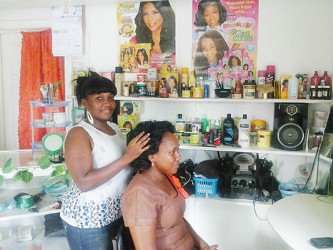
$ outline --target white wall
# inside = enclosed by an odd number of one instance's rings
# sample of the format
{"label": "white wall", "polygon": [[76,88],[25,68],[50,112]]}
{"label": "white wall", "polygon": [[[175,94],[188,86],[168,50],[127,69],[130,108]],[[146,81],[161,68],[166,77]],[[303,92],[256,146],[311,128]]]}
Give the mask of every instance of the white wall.
{"label": "white wall", "polygon": [[[332,77],[333,73],[333,33],[328,27],[332,27],[333,1],[329,0],[321,0],[317,1],[309,0],[261,0],[259,4],[258,63],[258,69],[263,69],[269,64],[276,64],[276,77],[293,72],[303,72],[312,75],[315,69],[321,74],[326,69]],[[117,54],[118,50],[116,9],[118,1],[107,2],[97,0],[94,4],[90,4],[84,7],[84,56],[75,58],[66,57],[66,83],[68,87],[71,79],[71,68],[91,68],[97,71],[112,71],[117,64]],[[50,8],[40,7],[21,8],[17,6],[13,8],[0,8],[0,33],[4,39],[6,33],[18,33],[22,30],[38,30],[51,26],[51,13]],[[227,105],[218,103],[214,108],[207,104],[184,104],[181,111],[185,117],[189,114],[192,118],[208,111],[208,118],[224,117],[228,111],[236,116],[247,112],[250,119],[261,118],[267,121],[271,130],[273,121],[272,104],[255,104],[251,106],[239,104]],[[191,6],[192,0],[184,0],[180,1],[170,0],[176,14],[176,50],[178,67],[190,67],[191,61]],[[168,119],[173,121],[177,118],[174,110],[179,110],[177,104],[152,103],[146,102],[142,119]],[[12,115],[13,123],[17,122],[16,117]],[[156,110],[164,110],[157,113]]]}
{"label": "white wall", "polygon": [[[329,0],[261,0],[259,6],[258,69],[265,69],[267,64],[276,64],[276,76],[296,72],[308,73],[310,77],[316,69],[321,75],[325,69],[333,76],[333,34],[332,30],[333,22],[333,1]],[[251,246],[255,249],[286,249],[264,222],[256,222],[250,206],[238,207],[239,212],[235,211],[234,203],[220,210],[224,217],[204,217],[205,212],[218,211],[214,203],[197,201],[197,204],[191,204],[196,208],[187,210],[187,216],[194,226],[211,244],[219,241],[221,249],[236,249],[236,241],[240,250]],[[112,71],[117,65],[117,50],[116,11],[117,1],[103,2],[96,0],[94,4],[87,5],[84,12],[85,50],[84,56],[77,58],[66,57],[66,83],[68,86],[71,76],[72,67],[92,68],[96,71]],[[18,33],[22,30],[36,30],[50,27],[50,21],[51,13],[50,8],[41,7],[21,8],[17,6],[13,8],[0,8],[0,35],[7,33]],[[190,67],[191,59],[191,6],[192,0],[169,0],[176,11],[176,43],[177,65],[181,67]],[[225,116],[227,112],[239,115],[244,112],[248,113],[250,119],[260,117],[268,121],[271,129],[273,119],[272,104],[254,104],[254,106],[217,104],[216,110],[206,104],[184,104],[181,111],[186,115],[200,115],[204,112],[209,112],[207,117]],[[297,164],[312,161],[303,157],[273,157],[275,174],[284,180],[290,180],[297,169]],[[143,119],[163,119],[176,120],[175,110],[180,110],[176,104],[154,103],[146,102]],[[3,68],[0,72],[0,90],[4,83]],[[194,152],[184,152],[184,158],[195,156]],[[236,230],[238,226],[247,228],[241,231]],[[210,157],[210,155],[203,152],[201,157]],[[0,106],[0,118],[4,115]],[[259,242],[258,247],[254,246],[255,242]],[[17,118],[12,121],[17,123]],[[4,99],[1,95],[0,101]],[[250,225],[255,225],[252,229]],[[246,230],[250,231],[246,235]]]}
{"label": "white wall", "polygon": [[[332,24],[333,4],[332,0],[278,0],[260,0],[259,5],[258,64],[258,70],[269,64],[276,64],[277,75],[293,72],[303,72],[312,74],[314,70],[333,72],[333,34],[330,28]],[[85,7],[85,17],[86,49],[85,62],[86,66],[93,67],[96,71],[113,70],[117,63],[117,50],[116,11],[117,1],[107,4],[98,4],[99,0]],[[49,8],[31,8],[27,9],[17,8],[1,8],[0,13],[0,32],[24,29],[37,29],[49,27],[51,13]],[[192,0],[184,0],[180,1],[172,0],[170,1],[176,12],[176,28],[177,63],[179,67],[185,66],[189,67],[191,60],[191,6]]]}

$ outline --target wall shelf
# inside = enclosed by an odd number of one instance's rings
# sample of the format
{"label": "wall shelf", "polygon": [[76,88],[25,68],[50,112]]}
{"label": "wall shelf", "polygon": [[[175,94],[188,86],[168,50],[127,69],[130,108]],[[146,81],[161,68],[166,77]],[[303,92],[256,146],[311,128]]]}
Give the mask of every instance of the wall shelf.
{"label": "wall shelf", "polygon": [[332,100],[310,99],[254,99],[248,99],[216,98],[170,98],[148,97],[138,97],[132,96],[128,97],[122,96],[117,96],[116,95],[115,100],[128,101],[146,101],[169,102],[179,102],[212,103],[307,103],[311,104],[320,103],[332,103]]}
{"label": "wall shelf", "polygon": [[314,157],[316,153],[315,150],[309,151],[290,151],[278,149],[272,147],[266,148],[261,148],[254,146],[247,148],[243,148],[228,146],[223,145],[217,146],[204,146],[196,145],[184,144],[180,144],[180,149],[189,150],[213,151],[230,152],[246,152],[262,154],[282,155],[297,156],[301,156]]}

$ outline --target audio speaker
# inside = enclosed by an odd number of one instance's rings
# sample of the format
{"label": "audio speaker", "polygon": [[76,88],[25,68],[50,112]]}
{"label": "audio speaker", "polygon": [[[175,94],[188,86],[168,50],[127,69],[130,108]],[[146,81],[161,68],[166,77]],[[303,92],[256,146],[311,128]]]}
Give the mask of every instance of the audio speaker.
{"label": "audio speaker", "polygon": [[308,108],[308,104],[292,103],[275,103],[274,124],[274,128],[272,136],[272,146],[279,149],[286,150],[295,151],[303,149],[303,145],[305,138],[305,134],[307,126]]}

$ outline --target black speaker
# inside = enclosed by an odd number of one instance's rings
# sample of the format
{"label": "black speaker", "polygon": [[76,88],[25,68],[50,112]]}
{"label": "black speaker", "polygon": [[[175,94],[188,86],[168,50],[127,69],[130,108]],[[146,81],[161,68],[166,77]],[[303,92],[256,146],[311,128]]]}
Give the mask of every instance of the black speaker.
{"label": "black speaker", "polygon": [[308,108],[308,104],[294,103],[275,103],[274,124],[274,128],[272,136],[272,147],[280,149],[293,151],[302,150],[307,126]]}

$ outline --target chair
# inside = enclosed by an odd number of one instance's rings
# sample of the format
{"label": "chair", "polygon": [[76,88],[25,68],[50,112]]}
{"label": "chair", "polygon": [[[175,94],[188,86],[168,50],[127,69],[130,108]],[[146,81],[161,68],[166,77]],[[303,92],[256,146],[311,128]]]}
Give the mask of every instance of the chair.
{"label": "chair", "polygon": [[116,250],[135,250],[134,244],[128,227],[124,227],[126,226],[122,223],[119,228],[117,233],[116,240]]}

